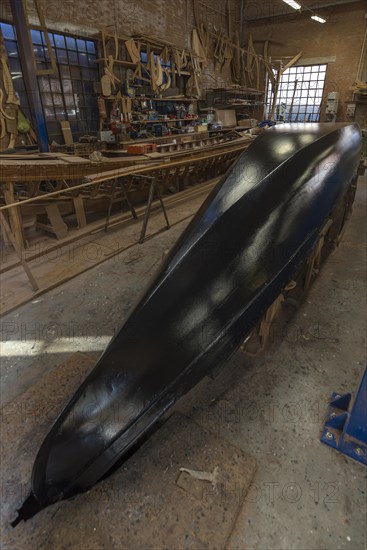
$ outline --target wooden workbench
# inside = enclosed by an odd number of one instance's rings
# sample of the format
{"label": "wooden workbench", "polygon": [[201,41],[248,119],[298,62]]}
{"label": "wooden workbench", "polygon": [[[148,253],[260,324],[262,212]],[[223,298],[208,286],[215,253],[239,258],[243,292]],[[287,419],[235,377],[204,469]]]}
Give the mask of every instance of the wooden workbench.
{"label": "wooden workbench", "polygon": [[[172,178],[177,183],[181,177],[183,181],[190,175],[197,174],[200,182],[203,174],[212,172],[210,177],[214,177],[218,172],[215,167],[222,168],[250,144],[252,138],[245,136],[233,140],[188,150],[142,155],[132,155],[114,159],[104,159],[100,162],[92,162],[88,159],[62,154],[49,154],[17,155],[0,157],[0,180],[3,190],[3,205],[7,206],[15,203],[19,198],[14,188],[15,184],[23,185],[21,204],[28,204],[42,197],[42,201],[38,202],[40,208],[44,207],[49,223],[39,222],[37,226],[51,232],[59,239],[65,237],[69,227],[64,223],[57,200],[60,192],[65,192],[69,187],[73,189],[73,193],[70,197],[71,205],[74,209],[79,227],[84,227],[86,223],[82,192],[88,191],[80,184],[83,180],[95,185],[98,193],[98,184],[120,177],[151,172],[163,175],[162,184],[167,188]],[[20,249],[26,248],[21,207],[9,208],[9,223],[15,239]],[[40,190],[40,183],[48,180],[57,183],[55,191],[48,193]],[[65,203],[65,198],[60,201]]]}
{"label": "wooden workbench", "polygon": [[143,160],[135,157],[111,159],[105,158],[100,162],[93,162],[88,159],[71,155],[60,153],[43,153],[45,154],[25,155],[0,155],[0,183],[17,182],[32,182],[48,180],[70,180],[81,179],[87,175],[97,171],[101,172],[112,169],[135,165]]}

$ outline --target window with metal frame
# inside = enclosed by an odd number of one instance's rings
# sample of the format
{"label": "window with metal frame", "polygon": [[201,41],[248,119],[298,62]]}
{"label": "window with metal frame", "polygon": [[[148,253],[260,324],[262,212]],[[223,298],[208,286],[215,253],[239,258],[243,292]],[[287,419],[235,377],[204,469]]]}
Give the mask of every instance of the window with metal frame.
{"label": "window with metal frame", "polygon": [[[315,122],[320,120],[320,112],[326,76],[327,64],[320,65],[312,65],[292,67],[286,70],[282,75],[278,94],[275,115],[275,120],[289,122]],[[274,90],[271,82],[269,79],[267,89],[267,113],[269,116],[274,94]]]}
{"label": "window with metal frame", "polygon": [[[99,81],[98,68],[96,62],[96,42],[88,39],[57,33],[49,32],[50,41],[57,61],[57,74],[38,76],[38,82],[50,143],[54,140],[59,143],[64,143],[59,122],[68,119],[75,142],[83,134],[90,134],[95,135],[99,126],[99,119],[96,98],[93,88],[93,82]],[[15,29],[12,25],[5,23],[0,23],[8,54],[10,69],[15,89],[19,94],[23,110],[29,117],[29,106],[25,91],[16,39]],[[31,30],[31,36],[38,69],[49,68],[49,58],[44,33],[37,30]]]}

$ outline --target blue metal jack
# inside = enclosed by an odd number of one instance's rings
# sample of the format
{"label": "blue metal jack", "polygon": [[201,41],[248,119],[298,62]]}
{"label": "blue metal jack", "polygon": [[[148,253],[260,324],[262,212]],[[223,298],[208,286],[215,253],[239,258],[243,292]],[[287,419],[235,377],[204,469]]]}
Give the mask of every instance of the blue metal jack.
{"label": "blue metal jack", "polygon": [[353,403],[351,393],[340,395],[334,392],[328,409],[321,439],[322,442],[336,449],[340,452],[360,462],[367,466],[367,367]]}

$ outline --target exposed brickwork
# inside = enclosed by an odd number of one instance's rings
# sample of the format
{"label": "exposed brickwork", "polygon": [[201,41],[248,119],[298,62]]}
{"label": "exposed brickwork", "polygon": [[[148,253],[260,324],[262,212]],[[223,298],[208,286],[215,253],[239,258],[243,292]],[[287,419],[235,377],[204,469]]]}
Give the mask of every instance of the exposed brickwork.
{"label": "exposed brickwork", "polygon": [[361,51],[366,21],[364,17],[367,10],[367,2],[356,2],[319,11],[327,20],[327,24],[321,24],[311,20],[309,15],[300,15],[296,13],[282,18],[276,18],[249,23],[247,27],[247,33],[251,32],[255,40],[268,39],[272,41],[269,51],[273,57],[294,55],[302,50],[304,57],[335,56],[337,61],[328,65],[324,96],[321,111],[322,117],[325,110],[326,95],[331,91],[336,91],[340,93],[338,116],[338,121],[346,121],[346,102],[352,100],[352,93],[350,89],[356,77]]}
{"label": "exposed brickwork", "polygon": [[[327,92],[336,90],[340,92],[338,119],[345,120],[345,102],[351,100],[352,95],[350,89],[356,76],[365,25],[366,2],[362,1],[320,10],[320,14],[327,18],[327,23],[323,25],[311,20],[308,15],[300,15],[295,12],[289,16],[248,23],[245,29],[245,36],[252,32],[257,50],[262,53],[262,41],[267,39],[271,41],[269,52],[274,57],[281,55],[289,56],[302,50],[305,57],[336,56],[336,62],[329,64],[325,89],[325,94],[321,112],[324,113]],[[119,34],[126,37],[136,34],[145,34],[152,37],[163,38],[181,47],[189,47],[191,32],[194,25],[193,0],[88,0],[84,2],[72,0],[41,0],[49,28],[61,31],[84,34],[91,36],[99,31],[102,25],[109,26],[112,30],[116,27]],[[227,21],[224,13],[226,2],[215,0],[203,0],[202,12],[208,28],[227,29]],[[213,61],[209,63],[202,76],[202,89],[230,84],[230,67],[215,71]],[[246,8],[245,13],[249,15],[270,13],[269,2],[253,1],[245,4]],[[239,14],[240,0],[230,0],[233,30],[239,27]],[[8,0],[4,0],[2,4],[0,15],[2,19],[11,19]]]}
{"label": "exposed brickwork", "polygon": [[[39,0],[43,8],[49,29],[92,36],[100,30],[103,25],[108,26],[112,31],[116,28],[119,35],[128,37],[135,34],[144,34],[151,37],[164,39],[181,48],[190,47],[191,33],[194,25],[193,0],[86,0],[85,2],[72,0]],[[225,1],[221,2],[214,0],[204,0],[201,9],[206,24],[209,29],[218,28],[226,31],[227,25],[227,20],[225,16]],[[211,61],[203,73],[202,84],[203,89],[215,86],[226,85],[230,83],[230,69],[226,66],[222,72],[214,70],[214,65]],[[232,29],[239,25],[239,10],[240,0],[230,0],[230,9],[232,21]],[[7,0],[2,5],[0,14],[2,19],[11,20],[11,13]]]}

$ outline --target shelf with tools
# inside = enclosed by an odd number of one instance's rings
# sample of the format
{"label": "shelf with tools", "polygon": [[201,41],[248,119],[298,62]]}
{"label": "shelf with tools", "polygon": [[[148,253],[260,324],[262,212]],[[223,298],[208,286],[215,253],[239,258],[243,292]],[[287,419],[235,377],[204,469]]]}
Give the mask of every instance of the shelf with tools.
{"label": "shelf with tools", "polygon": [[215,108],[237,108],[264,105],[264,101],[263,97],[265,93],[264,91],[242,88],[214,88],[207,91],[207,97],[206,95],[208,106]]}
{"label": "shelf with tools", "polygon": [[[196,131],[187,127],[199,124],[203,117],[199,117],[197,111],[197,104],[195,99],[185,97],[165,98],[157,98],[146,95],[127,97],[118,92],[116,96],[112,95],[98,99],[99,104],[103,103],[102,110],[105,118],[101,130],[100,139],[110,143],[121,140],[124,135],[128,136],[132,139],[147,138],[151,136],[157,137],[161,136]],[[114,140],[112,135],[103,132],[110,132],[116,136]],[[128,89],[135,92],[135,88]]]}
{"label": "shelf with tools", "polygon": [[[136,63],[131,61],[125,60],[118,60],[118,59],[113,61],[113,63],[119,65],[127,67],[134,68],[138,67],[139,63]],[[99,58],[94,61],[97,63],[107,63],[108,59],[103,58]],[[188,71],[181,70],[179,75],[190,76],[191,73]],[[172,75],[172,69],[168,69],[168,73],[169,71]]]}
{"label": "shelf with tools", "polygon": [[137,97],[131,98],[135,101],[145,101],[149,100],[161,102],[179,102],[177,103],[186,102],[193,103],[199,101],[195,98],[191,98],[177,97],[163,97],[159,98],[147,96],[148,97]]}
{"label": "shelf with tools", "polygon": [[131,124],[149,124],[154,123],[152,124],[161,123],[166,123],[183,122],[187,122],[198,121],[200,117],[193,117],[191,118],[185,118],[165,119],[156,119],[152,120],[148,119],[144,120],[136,120],[131,122]]}
{"label": "shelf with tools", "polygon": [[[129,98],[133,101],[142,102],[150,101],[159,102],[173,102],[182,103],[180,102],[187,103],[194,103],[198,101],[196,98],[187,98],[178,96],[176,97],[159,97],[159,98],[152,96],[139,96],[137,97],[131,97]],[[115,95],[111,95],[111,96],[106,97],[103,99],[110,100],[115,100],[116,96]]]}
{"label": "shelf with tools", "polygon": [[98,36],[101,46],[100,50],[101,54],[96,60],[103,74],[101,80],[105,81],[107,90],[109,85],[108,80],[110,80],[113,88],[115,84],[121,82],[122,78],[120,67],[125,67],[131,70],[130,78],[133,85],[149,84],[155,96],[167,90],[177,88],[178,82],[182,88],[188,86],[196,93],[190,95],[200,96],[199,82],[197,76],[201,71],[200,61],[195,52],[189,49],[179,49],[172,44],[168,44],[146,37],[132,37],[128,38],[108,33],[103,29]]}

